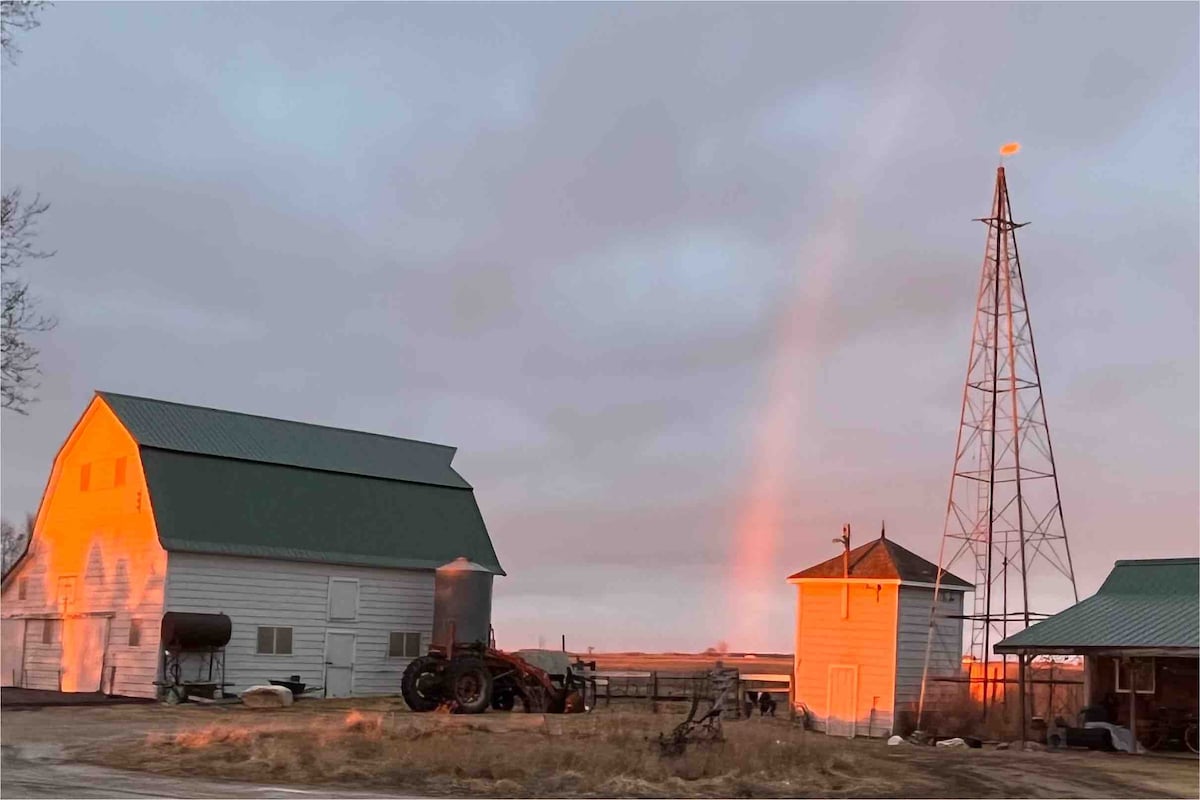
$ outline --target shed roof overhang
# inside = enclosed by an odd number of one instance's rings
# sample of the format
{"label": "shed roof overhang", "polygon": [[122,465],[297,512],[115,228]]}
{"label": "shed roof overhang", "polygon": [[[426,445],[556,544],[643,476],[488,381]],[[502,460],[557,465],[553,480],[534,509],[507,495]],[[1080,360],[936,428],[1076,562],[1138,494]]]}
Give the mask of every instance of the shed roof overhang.
{"label": "shed roof overhang", "polygon": [[1200,658],[1200,649],[1191,647],[1141,646],[1118,647],[1112,646],[1035,646],[1005,645],[1001,643],[994,647],[995,652],[1002,655],[1009,654],[1037,656],[1035,655],[1070,655],[1092,657],[1129,657],[1133,658],[1158,657]]}
{"label": "shed roof overhang", "polygon": [[[846,584],[881,585],[894,585],[932,589],[939,588],[933,583],[905,580],[894,578],[872,578],[852,575],[848,577],[788,577],[787,582],[794,585],[807,584],[815,584],[838,585]],[[941,592],[965,592],[973,591],[973,587],[966,587],[943,583],[940,587]]]}

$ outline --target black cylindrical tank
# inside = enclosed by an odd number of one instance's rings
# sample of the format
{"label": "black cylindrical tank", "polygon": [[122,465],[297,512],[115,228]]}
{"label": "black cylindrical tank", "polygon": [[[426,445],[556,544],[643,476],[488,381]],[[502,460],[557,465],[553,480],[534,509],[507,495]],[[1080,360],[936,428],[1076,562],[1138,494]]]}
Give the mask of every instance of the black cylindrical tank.
{"label": "black cylindrical tank", "polygon": [[447,646],[453,643],[489,643],[493,573],[485,567],[460,557],[436,570],[435,587],[433,644]]}
{"label": "black cylindrical tank", "polygon": [[161,627],[161,640],[163,648],[171,651],[200,650],[224,647],[231,637],[231,619],[223,614],[214,614],[183,612],[166,612],[163,616]]}

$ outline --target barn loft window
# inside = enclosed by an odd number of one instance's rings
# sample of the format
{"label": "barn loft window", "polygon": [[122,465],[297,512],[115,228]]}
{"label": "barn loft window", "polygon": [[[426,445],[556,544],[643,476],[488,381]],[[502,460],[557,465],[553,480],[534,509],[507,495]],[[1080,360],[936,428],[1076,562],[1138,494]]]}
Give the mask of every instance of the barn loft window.
{"label": "barn loft window", "polygon": [[76,598],[76,580],[75,576],[64,576],[58,578],[57,587],[56,603],[59,610],[64,612],[69,610],[74,603]]}
{"label": "barn loft window", "polygon": [[43,619],[42,640],[42,644],[47,645],[51,645],[56,644],[61,641],[60,620],[54,619]]}
{"label": "barn loft window", "polygon": [[18,580],[18,600],[23,600],[27,599],[27,584],[28,582],[26,578],[22,578]]}
{"label": "barn loft window", "polygon": [[356,620],[357,613],[359,585],[357,579],[330,578],[329,587],[329,599],[328,620]]}
{"label": "barn loft window", "polygon": [[129,631],[128,644],[131,647],[137,647],[141,645],[141,620],[137,619],[131,619]]}
{"label": "barn loft window", "polygon": [[256,653],[261,654],[292,655],[292,627],[257,627],[257,644]]}
{"label": "barn loft window", "polygon": [[119,487],[125,485],[126,471],[126,458],[122,456],[116,459],[114,467],[114,486]]}
{"label": "barn loft window", "polygon": [[417,632],[390,632],[389,637],[388,658],[417,658],[420,654],[420,642],[421,634]]}
{"label": "barn loft window", "polygon": [[[1135,689],[1136,693],[1151,694],[1155,693],[1155,666],[1153,658],[1134,660],[1129,663],[1122,664],[1120,659],[1114,659],[1116,674],[1116,692],[1129,693],[1131,684],[1136,684]],[[1131,671],[1133,678],[1131,682]]]}
{"label": "barn loft window", "polygon": [[90,487],[91,477],[91,464],[88,463],[81,466],[80,471],[80,491],[88,491]]}

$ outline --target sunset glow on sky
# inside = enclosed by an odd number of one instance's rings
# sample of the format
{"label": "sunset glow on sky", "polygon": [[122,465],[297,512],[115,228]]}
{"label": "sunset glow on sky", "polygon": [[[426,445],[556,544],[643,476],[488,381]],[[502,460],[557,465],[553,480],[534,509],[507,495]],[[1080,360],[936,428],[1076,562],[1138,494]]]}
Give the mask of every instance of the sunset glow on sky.
{"label": "sunset glow on sky", "polygon": [[[699,650],[725,640],[733,649],[790,650],[795,596],[785,576],[836,554],[842,524],[874,537],[885,518],[889,537],[931,560],[938,555],[985,231],[999,148],[1005,159],[1014,214],[1022,222],[1020,248],[1080,595],[1092,594],[1116,559],[1200,553],[1200,396],[1198,118],[1200,13],[1195,4],[61,4],[24,38],[19,65],[3,69],[3,180],[50,200],[38,243],[56,254],[32,269],[31,287],[60,325],[43,336],[40,398],[27,417],[5,413],[0,448],[4,518],[18,522],[38,505],[54,456],[97,388],[455,445],[454,467],[471,483],[507,576],[495,580],[494,625],[505,648],[567,642],[581,649]],[[980,34],[1006,44],[1002,60]]]}

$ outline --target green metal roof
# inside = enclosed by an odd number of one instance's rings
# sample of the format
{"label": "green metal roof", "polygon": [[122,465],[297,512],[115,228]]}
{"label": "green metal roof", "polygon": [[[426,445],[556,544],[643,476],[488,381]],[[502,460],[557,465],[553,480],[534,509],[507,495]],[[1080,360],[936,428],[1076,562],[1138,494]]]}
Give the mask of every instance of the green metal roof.
{"label": "green metal roof", "polygon": [[471,487],[448,466],[455,449],[444,446],[99,392],[138,443],[160,540],[165,550],[384,567],[435,568],[461,556],[503,575]]}
{"label": "green metal roof", "polygon": [[461,488],[471,487],[450,465],[456,448],[436,444],[164,401],[106,392],[97,392],[141,446],[183,452]]}
{"label": "green metal roof", "polygon": [[998,643],[994,649],[999,653],[1050,651],[1060,652],[1096,649],[1162,649],[1200,651],[1200,558],[1120,560],[1095,595]]}

